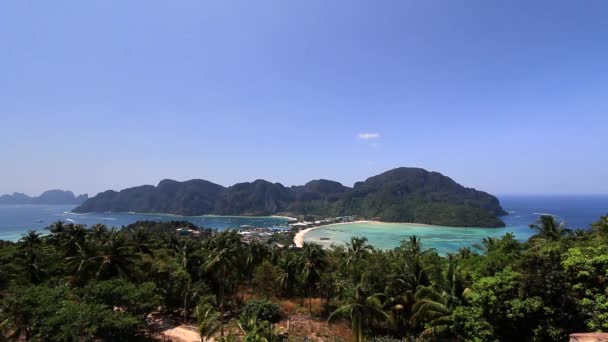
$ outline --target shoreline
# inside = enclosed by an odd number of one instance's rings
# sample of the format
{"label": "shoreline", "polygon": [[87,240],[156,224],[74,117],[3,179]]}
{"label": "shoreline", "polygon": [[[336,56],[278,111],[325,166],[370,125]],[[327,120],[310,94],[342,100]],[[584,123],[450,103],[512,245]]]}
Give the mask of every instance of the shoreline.
{"label": "shoreline", "polygon": [[[416,226],[432,228],[433,227],[446,227],[442,226],[420,223],[408,222],[389,222],[373,220],[359,220],[361,221],[345,222],[335,223],[317,226],[309,228],[302,230],[295,235],[293,241],[296,246],[297,247],[301,248],[304,242],[305,235],[309,232],[316,229],[330,226],[343,225],[354,224],[359,223],[382,224],[399,224]],[[451,227],[454,228],[473,228],[471,227]]]}
{"label": "shoreline", "polygon": [[214,217],[237,218],[250,218],[254,219],[259,218],[263,219],[266,218],[274,218],[285,219],[289,221],[298,220],[295,218],[286,216],[274,215],[222,215],[214,214],[192,215],[175,214],[171,213],[153,212],[128,212],[120,211],[98,212],[80,212],[68,211],[63,214],[76,215],[85,215],[98,214],[102,215],[107,214],[122,214],[131,215],[154,216],[169,216],[173,217],[194,218]]}
{"label": "shoreline", "polygon": [[287,216],[275,215],[270,215],[269,217],[284,219],[288,220],[289,221],[297,221],[298,219],[294,217]]}
{"label": "shoreline", "polygon": [[376,221],[356,221],[352,222],[347,222],[335,223],[323,225],[315,226],[316,227],[307,228],[298,232],[294,237],[293,241],[296,246],[297,247],[301,248],[303,246],[304,238],[305,234],[313,230],[324,227],[335,225],[341,225],[357,223],[367,223],[378,222]]}

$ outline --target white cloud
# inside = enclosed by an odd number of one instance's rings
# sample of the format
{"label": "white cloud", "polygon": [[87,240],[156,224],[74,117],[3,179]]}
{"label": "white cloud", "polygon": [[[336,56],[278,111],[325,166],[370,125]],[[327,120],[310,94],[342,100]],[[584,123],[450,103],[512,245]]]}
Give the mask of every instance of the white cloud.
{"label": "white cloud", "polygon": [[380,137],[380,134],[378,133],[359,133],[358,136],[359,139],[368,140],[372,139],[376,139]]}

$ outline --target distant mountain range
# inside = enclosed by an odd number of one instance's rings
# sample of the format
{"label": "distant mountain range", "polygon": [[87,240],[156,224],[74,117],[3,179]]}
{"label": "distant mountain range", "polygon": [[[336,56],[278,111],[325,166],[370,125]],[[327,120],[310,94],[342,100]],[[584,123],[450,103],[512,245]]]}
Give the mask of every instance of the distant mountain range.
{"label": "distant mountain range", "polygon": [[58,205],[69,204],[80,205],[88,199],[88,195],[86,194],[75,196],[73,192],[69,191],[55,190],[49,190],[36,197],[31,197],[22,193],[14,193],[11,195],[4,195],[0,196],[0,204],[49,204]]}
{"label": "distant mountain range", "polygon": [[227,188],[205,180],[196,179],[183,182],[163,180],[157,186],[145,185],[117,191],[110,190],[97,194],[73,210],[78,213],[91,212],[122,212],[165,213],[183,215],[270,215],[280,213],[323,216],[355,215],[364,218],[395,222],[411,222],[451,226],[474,227],[500,227],[505,225],[497,216],[506,215],[497,198],[485,192],[463,187],[448,177],[436,172],[430,172],[420,168],[401,168],[394,169],[355,184],[352,189],[337,182],[323,179],[311,181],[301,186],[286,187],[280,184],[261,180],[236,184]]}

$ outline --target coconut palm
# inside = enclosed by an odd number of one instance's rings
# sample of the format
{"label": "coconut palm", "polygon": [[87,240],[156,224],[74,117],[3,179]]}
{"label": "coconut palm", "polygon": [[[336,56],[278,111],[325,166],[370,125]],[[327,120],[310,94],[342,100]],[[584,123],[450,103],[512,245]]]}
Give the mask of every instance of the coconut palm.
{"label": "coconut palm", "polygon": [[270,250],[267,245],[260,242],[256,240],[252,240],[249,244],[246,245],[246,258],[245,262],[246,268],[245,267],[246,276],[248,280],[248,287],[252,289],[252,283],[253,273],[256,267],[261,264],[264,260],[268,260],[270,255]]}
{"label": "coconut palm", "polygon": [[22,244],[20,248],[24,250],[27,255],[37,255],[42,244],[41,234],[33,230],[28,230],[26,234],[21,237],[20,241]]}
{"label": "coconut palm", "polygon": [[302,251],[300,255],[300,260],[301,274],[308,292],[309,304],[309,313],[312,313],[312,301],[313,289],[319,281],[321,277],[320,273],[325,264],[325,253],[321,246],[317,244],[308,243],[304,243]]}
{"label": "coconut palm", "polygon": [[200,305],[196,307],[196,314],[198,321],[198,330],[201,336],[202,341],[206,341],[210,339],[220,331],[221,327],[221,323],[220,314],[213,306],[207,304],[205,305]]}
{"label": "coconut palm", "polygon": [[152,255],[152,252],[150,248],[151,240],[150,233],[143,228],[137,228],[134,233],[131,237],[133,243],[138,252],[144,254]]}
{"label": "coconut palm", "polygon": [[357,342],[365,341],[364,326],[373,319],[383,319],[390,323],[392,320],[391,316],[382,310],[382,304],[377,295],[368,296],[363,288],[357,287],[353,302],[340,307],[330,314],[328,321],[331,322],[340,317],[346,317],[351,321],[352,341]]}
{"label": "coconut palm", "polygon": [[62,221],[56,221],[48,227],[45,229],[48,229],[51,235],[50,236],[50,242],[58,246],[61,244],[60,241],[66,229],[66,227]]}
{"label": "coconut palm", "polygon": [[403,275],[391,276],[384,290],[384,307],[387,312],[391,314],[394,325],[395,331],[398,335],[402,337],[410,331],[411,331],[410,322],[411,313],[414,302],[415,289],[411,288],[409,282],[405,281]]}
{"label": "coconut palm", "polygon": [[463,247],[458,249],[457,254],[460,260],[468,259],[473,253],[470,247]]}
{"label": "coconut palm", "polygon": [[300,270],[299,259],[297,255],[291,251],[287,251],[282,254],[278,261],[278,264],[281,269],[281,273],[279,275],[277,279],[280,285],[282,290],[289,296],[293,295],[295,285],[296,285],[298,275]]}
{"label": "coconut palm", "polygon": [[558,222],[553,215],[541,215],[537,223],[529,225],[531,226],[529,227],[537,232],[537,234],[531,238],[538,244],[557,241],[569,233],[569,229],[566,228],[566,222],[564,221]]}
{"label": "coconut palm", "polygon": [[24,258],[22,259],[24,263],[25,271],[30,281],[34,283],[40,283],[42,277],[43,271],[40,266],[39,262],[42,243],[41,234],[29,229],[28,231],[20,240],[21,244],[20,248],[24,253]]}
{"label": "coconut palm", "polygon": [[105,242],[107,239],[109,235],[109,233],[108,229],[105,225],[101,224],[95,224],[90,228],[89,235],[91,237],[95,240],[101,243]]}
{"label": "coconut palm", "polygon": [[131,277],[131,271],[138,256],[134,252],[132,246],[119,231],[114,228],[112,228],[109,232],[108,240],[100,246],[97,256],[93,257],[92,259],[98,266],[96,274],[97,279],[116,276]]}
{"label": "coconut palm", "polygon": [[365,258],[373,248],[372,246],[367,243],[368,241],[367,237],[359,237],[355,236],[351,238],[350,243],[347,244],[347,259],[346,264],[348,266],[356,262]]}
{"label": "coconut palm", "polygon": [[487,237],[482,239],[481,243],[476,243],[472,246],[479,250],[485,254],[487,254],[496,249],[498,240],[499,239],[491,237]]}
{"label": "coconut palm", "polygon": [[451,313],[454,307],[450,305],[452,297],[447,293],[441,290],[436,289],[429,285],[418,290],[415,297],[416,302],[413,308],[414,312],[410,320],[413,327],[421,326],[426,322],[429,327],[423,330],[419,337],[422,339],[436,338],[448,332],[452,324]]}
{"label": "coconut palm", "polygon": [[424,340],[429,339],[435,339],[448,333],[453,323],[451,316],[452,311],[463,302],[463,298],[466,291],[465,283],[458,264],[458,258],[452,254],[447,254],[448,264],[443,279],[435,286],[426,286],[419,289],[414,296],[415,303],[412,309],[413,313],[410,322],[413,327],[422,326],[425,322],[427,328],[421,333],[420,338]]}
{"label": "coconut palm", "polygon": [[87,236],[87,231],[85,226],[71,223],[66,225],[59,221],[49,227],[51,235],[50,240],[53,244],[63,251],[65,256],[75,256],[78,252],[78,246],[83,244]]}
{"label": "coconut palm", "polygon": [[399,250],[402,257],[402,262],[399,267],[399,273],[398,278],[410,289],[415,291],[422,286],[426,286],[430,284],[430,274],[432,266],[424,266],[424,257],[433,251],[432,249],[422,250],[421,240],[415,236],[411,236],[408,240],[403,241]]}
{"label": "coconut palm", "polygon": [[77,283],[84,283],[95,276],[96,269],[100,266],[95,264],[96,252],[93,246],[89,243],[85,243],[83,244],[77,244],[78,249],[76,254],[72,256],[66,257],[66,260],[68,267],[71,271],[69,278],[70,283],[74,284]]}
{"label": "coconut palm", "polygon": [[207,260],[203,265],[204,270],[214,274],[218,287],[218,303],[220,314],[221,336],[225,335],[223,327],[225,290],[227,278],[232,269],[238,267],[238,257],[241,252],[241,241],[236,231],[229,230],[223,232],[217,233],[214,237],[209,240],[204,249]]}

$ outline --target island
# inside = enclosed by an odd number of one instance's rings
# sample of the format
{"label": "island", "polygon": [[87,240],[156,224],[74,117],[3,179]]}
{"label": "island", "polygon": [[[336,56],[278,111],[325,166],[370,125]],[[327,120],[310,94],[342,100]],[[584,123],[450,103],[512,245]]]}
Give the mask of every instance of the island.
{"label": "island", "polygon": [[498,217],[506,214],[496,197],[485,192],[462,186],[447,176],[420,168],[400,167],[358,182],[351,188],[334,181],[322,179],[310,181],[304,185],[287,187],[261,179],[225,187],[205,180],[197,179],[181,182],[163,179],[157,186],[145,185],[117,191],[109,190],[90,198],[72,211],[77,213],[96,212],[124,212],[163,213],[181,215],[271,215],[279,213],[324,217],[348,215],[388,222],[405,222],[464,227],[503,227],[504,223]]}
{"label": "island", "polygon": [[11,195],[4,195],[0,196],[0,204],[7,205],[37,204],[54,205],[66,205],[71,204],[76,205],[80,205],[88,199],[88,194],[83,194],[76,197],[72,191],[54,190],[49,190],[44,192],[39,196],[31,197],[23,193],[14,193]]}

